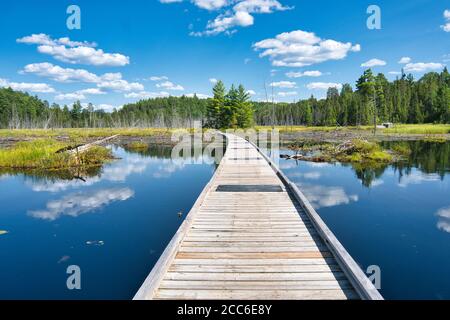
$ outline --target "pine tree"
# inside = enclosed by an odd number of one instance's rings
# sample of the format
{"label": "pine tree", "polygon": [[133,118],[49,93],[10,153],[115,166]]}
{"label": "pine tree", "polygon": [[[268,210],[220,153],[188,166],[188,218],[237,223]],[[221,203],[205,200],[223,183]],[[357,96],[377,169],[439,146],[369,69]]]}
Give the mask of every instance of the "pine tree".
{"label": "pine tree", "polygon": [[250,96],[243,86],[244,85],[239,85],[237,92],[237,123],[238,127],[243,128],[247,128],[253,126],[253,117],[254,117],[252,104],[249,102]]}
{"label": "pine tree", "polygon": [[327,91],[327,97],[325,105],[324,116],[324,122],[323,120],[324,125],[331,126],[336,125],[338,113],[340,109],[339,98],[340,98],[338,90],[336,87],[330,87]]}
{"label": "pine tree", "polygon": [[233,84],[228,92],[225,97],[225,104],[222,110],[221,115],[221,128],[237,128],[237,120],[238,98],[238,91]]}
{"label": "pine tree", "polygon": [[213,89],[213,98],[209,102],[207,109],[207,127],[219,129],[221,126],[221,115],[223,111],[225,103],[225,86],[222,81],[218,81],[215,85]]}
{"label": "pine tree", "polygon": [[366,69],[363,74],[358,80],[356,85],[357,91],[361,97],[361,102],[362,104],[358,115],[359,119],[358,120],[358,124],[368,124],[372,121],[369,120],[373,118],[375,105],[374,104],[375,83],[373,74],[371,69]]}
{"label": "pine tree", "polygon": [[348,125],[349,121],[349,109],[350,107],[353,94],[353,90],[350,84],[344,84],[341,90],[340,97],[340,106],[341,108],[337,120],[340,125],[344,126]]}
{"label": "pine tree", "polygon": [[70,113],[72,121],[72,127],[78,127],[80,124],[81,115],[82,107],[80,101],[76,101],[73,105],[71,110]]}

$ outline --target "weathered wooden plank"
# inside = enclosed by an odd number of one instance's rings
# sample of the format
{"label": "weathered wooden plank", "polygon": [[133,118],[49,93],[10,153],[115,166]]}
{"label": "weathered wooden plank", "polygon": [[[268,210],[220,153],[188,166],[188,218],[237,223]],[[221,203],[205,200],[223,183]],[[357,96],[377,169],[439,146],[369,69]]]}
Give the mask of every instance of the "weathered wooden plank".
{"label": "weathered wooden plank", "polygon": [[278,253],[282,254],[289,253],[298,253],[309,252],[307,253],[316,252],[329,252],[327,247],[325,245],[319,246],[313,244],[309,246],[297,247],[285,247],[287,246],[279,247],[255,247],[231,246],[227,247],[225,246],[211,247],[207,246],[201,247],[181,246],[178,251],[180,253]]}
{"label": "weathered wooden plank", "polygon": [[160,287],[162,289],[200,290],[212,290],[210,289],[223,290],[272,290],[274,289],[279,290],[326,290],[333,289],[337,290],[342,289],[352,289],[351,284],[346,280],[329,280],[307,281],[270,281],[266,280],[260,281],[219,281],[215,280],[209,281],[169,280],[163,280]]}
{"label": "weathered wooden plank", "polygon": [[278,258],[270,259],[267,258],[263,259],[212,259],[177,259],[173,260],[173,265],[195,265],[199,264],[204,265],[223,265],[221,266],[230,265],[251,265],[253,266],[257,265],[261,266],[268,265],[287,266],[292,265],[317,265],[330,264],[328,265],[336,264],[335,258],[314,258],[292,259],[276,259]]}
{"label": "weathered wooden plank", "polygon": [[286,281],[295,281],[330,280],[343,280],[347,279],[345,274],[342,272],[319,272],[297,273],[271,273],[267,272],[253,273],[236,273],[217,272],[211,273],[205,272],[201,273],[197,272],[167,272],[165,278],[167,280],[212,280],[235,281],[253,281],[257,280]]}
{"label": "weathered wooden plank", "polygon": [[190,300],[194,299],[207,300],[220,300],[229,299],[248,300],[261,299],[265,300],[272,299],[292,300],[305,299],[324,299],[328,300],[335,299],[356,299],[358,298],[353,290],[344,290],[340,289],[336,290],[266,290],[197,290],[183,290],[159,289],[154,299],[163,299]]}
{"label": "weathered wooden plank", "polygon": [[265,241],[204,241],[190,241],[184,240],[181,246],[188,247],[249,247],[262,247],[266,248],[271,247],[312,247],[317,244],[314,240],[310,239],[303,241],[271,241],[273,242]]}
{"label": "weathered wooden plank", "polygon": [[197,265],[180,265],[172,264],[167,271],[172,272],[188,272],[193,273],[197,272],[216,273],[214,272],[223,273],[296,273],[327,272],[340,271],[340,267],[336,264],[332,265],[292,265],[288,266],[270,265],[263,266],[253,265],[205,265],[201,264]]}
{"label": "weathered wooden plank", "polygon": [[177,259],[260,259],[264,258],[271,259],[293,259],[312,258],[316,258],[333,257],[329,252],[311,251],[306,251],[304,252],[270,252],[262,253],[258,252],[248,253],[237,252],[231,253],[201,252],[178,252],[176,256]]}

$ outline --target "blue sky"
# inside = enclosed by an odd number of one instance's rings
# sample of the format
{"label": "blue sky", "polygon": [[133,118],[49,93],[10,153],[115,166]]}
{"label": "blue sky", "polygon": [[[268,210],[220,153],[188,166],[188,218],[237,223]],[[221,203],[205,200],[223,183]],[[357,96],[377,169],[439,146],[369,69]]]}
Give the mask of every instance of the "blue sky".
{"label": "blue sky", "polygon": [[[356,0],[350,1],[236,0],[213,0],[83,1],[17,1],[2,2],[0,25],[0,86],[10,86],[18,90],[27,91],[51,102],[70,104],[79,98],[83,103],[92,102],[99,108],[110,109],[147,97],[188,94],[210,95],[213,79],[222,79],[228,87],[232,83],[242,83],[252,94],[254,100],[266,100],[264,83],[270,95],[272,86],[276,101],[292,101],[311,96],[324,97],[327,87],[348,83],[353,85],[366,66],[373,65],[374,72],[383,72],[392,80],[402,68],[418,77],[429,71],[440,71],[450,60],[450,2],[442,0],[372,1]],[[81,30],[69,30],[66,25],[66,9],[73,3],[81,8]],[[367,6],[377,4],[381,10],[381,30],[369,30],[366,25]]]}

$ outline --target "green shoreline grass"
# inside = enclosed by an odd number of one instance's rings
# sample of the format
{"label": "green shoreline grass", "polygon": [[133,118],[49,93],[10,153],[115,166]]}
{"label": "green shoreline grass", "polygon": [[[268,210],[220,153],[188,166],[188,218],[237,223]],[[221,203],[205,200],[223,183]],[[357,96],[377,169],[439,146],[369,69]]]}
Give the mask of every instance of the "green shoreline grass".
{"label": "green shoreline grass", "polygon": [[404,145],[395,145],[396,148],[393,148],[389,150],[382,148],[380,144],[376,142],[371,142],[361,139],[354,139],[340,144],[303,142],[290,145],[289,149],[302,153],[295,155],[301,157],[297,159],[308,161],[323,162],[359,163],[362,164],[372,165],[376,163],[390,163],[398,160],[405,155],[406,155],[411,151]]}
{"label": "green shoreline grass", "polygon": [[[427,135],[434,134],[450,134],[450,124],[400,124],[393,127],[394,128],[384,129],[377,129],[377,134],[406,134],[404,135],[413,134]],[[281,132],[313,132],[352,131],[361,131],[365,132],[373,130],[373,126],[350,126],[346,127],[326,126],[318,126],[314,127],[304,126],[276,126],[273,128],[277,129]],[[255,130],[271,130],[272,126],[256,126]]]}
{"label": "green shoreline grass", "polygon": [[[38,129],[0,130],[0,140],[9,138],[29,140],[15,143],[12,147],[0,148],[0,168],[17,169],[35,169],[54,170],[78,167],[100,166],[113,158],[110,150],[106,148],[97,146],[82,154],[78,159],[67,153],[56,153],[56,151],[69,145],[80,144],[92,138],[108,137],[117,134],[128,137],[169,136],[178,129],[154,128],[133,128],[73,129]],[[381,129],[377,132],[388,135],[423,135],[425,139],[442,139],[446,141],[444,134],[450,134],[450,124],[421,124],[419,125],[398,125],[390,129]],[[352,127],[315,127],[293,126],[275,126],[281,132],[332,132],[336,130],[346,132],[367,132],[371,130],[372,126]],[[349,160],[358,162],[365,158],[375,161],[390,161],[389,157],[380,150],[372,150],[373,152],[360,157],[356,154]],[[130,149],[145,149],[149,146],[140,142],[134,142],[130,144]],[[253,128],[259,130],[273,130],[269,126]],[[408,150],[398,150],[397,153],[406,153]]]}
{"label": "green shoreline grass", "polygon": [[14,130],[6,129],[0,129],[0,138],[18,138],[22,137],[27,138],[49,138],[66,137],[70,139],[105,137],[111,136],[119,134],[122,136],[142,136],[163,135],[170,134],[176,129],[156,128],[115,128],[111,129],[107,128],[101,128],[97,129],[91,128],[63,128],[61,129],[12,129]]}
{"label": "green shoreline grass", "polygon": [[[180,129],[158,128],[67,128],[59,129],[0,129],[0,138],[47,138],[66,137],[70,139],[105,137],[119,134],[122,136],[142,136],[169,135]],[[377,129],[377,134],[404,134],[435,135],[450,134],[450,124],[397,124],[394,128],[386,129]],[[314,132],[353,131],[370,132],[374,126],[351,126],[347,127],[325,126],[274,126],[281,132]],[[272,126],[255,126],[254,129],[258,131],[263,130],[272,130]]]}
{"label": "green shoreline grass", "polygon": [[135,141],[125,145],[126,149],[138,151],[141,150],[147,150],[149,147],[150,146],[146,143],[139,141]]}
{"label": "green shoreline grass", "polygon": [[65,169],[77,167],[82,167],[99,166],[113,158],[111,151],[105,147],[95,146],[77,156],[72,155],[66,152],[57,153],[57,151],[68,146],[68,144],[57,141],[53,139],[35,139],[37,140],[20,142],[9,148],[0,149],[0,168],[21,169],[43,169],[50,170]]}

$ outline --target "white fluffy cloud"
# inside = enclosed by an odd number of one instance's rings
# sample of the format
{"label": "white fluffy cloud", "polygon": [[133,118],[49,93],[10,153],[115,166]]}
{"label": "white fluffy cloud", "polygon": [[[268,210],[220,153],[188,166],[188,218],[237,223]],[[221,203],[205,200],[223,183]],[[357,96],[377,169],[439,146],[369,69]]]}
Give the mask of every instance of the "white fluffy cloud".
{"label": "white fluffy cloud", "polygon": [[271,88],[272,87],[281,88],[294,88],[296,87],[296,83],[295,82],[287,81],[280,81],[278,82],[274,82],[270,83]]}
{"label": "white fluffy cloud", "polygon": [[240,1],[218,0],[193,0],[194,3],[201,8],[209,10],[216,10],[233,4],[235,5],[219,15],[214,19],[207,22],[206,30],[199,32],[191,32],[190,34],[194,36],[206,36],[216,35],[221,33],[232,34],[237,31],[235,27],[247,27],[254,24],[254,14],[269,14],[274,12],[287,10],[292,8],[284,6],[277,0],[244,0]]}
{"label": "white fluffy cloud", "polygon": [[214,20],[208,21],[208,23],[205,31],[201,32],[191,32],[190,34],[194,36],[212,35],[216,35],[224,32],[228,34],[231,34],[237,31],[235,30],[229,30],[235,27],[246,27],[250,26],[254,24],[254,17],[247,12],[242,11],[231,14],[224,14],[217,16]]}
{"label": "white fluffy cloud", "polygon": [[103,110],[107,112],[111,112],[115,109],[119,109],[123,106],[115,106],[108,104],[97,104],[99,105],[94,105],[94,109],[99,110]]}
{"label": "white fluffy cloud", "polygon": [[162,88],[168,90],[180,91],[184,91],[184,87],[180,85],[174,84],[174,83],[170,81],[166,81],[161,83],[160,83],[155,86],[158,88]]}
{"label": "white fluffy cloud", "polygon": [[443,26],[442,24],[441,27],[445,32],[450,32],[450,9],[449,11],[448,9],[444,11],[443,15],[446,22]]}
{"label": "white fluffy cloud", "polygon": [[17,91],[22,91],[36,93],[51,93],[55,92],[54,88],[49,85],[45,83],[28,83],[20,82],[22,83],[15,82],[11,82],[6,79],[1,79],[0,77],[0,87],[6,88],[10,88]]}
{"label": "white fluffy cloud", "polygon": [[253,90],[247,90],[247,94],[252,95],[256,95],[257,93]]}
{"label": "white fluffy cloud", "polygon": [[[208,10],[216,10],[226,6],[232,1],[228,0],[192,0],[193,3],[200,8]],[[168,1],[172,1],[174,0],[170,0]]]}
{"label": "white fluffy cloud", "polygon": [[125,98],[140,99],[146,99],[160,97],[167,97],[171,95],[169,93],[164,91],[158,92],[152,92],[142,91],[140,92],[133,92],[126,94],[125,93]]}
{"label": "white fluffy cloud", "polygon": [[61,38],[56,40],[45,34],[34,34],[16,40],[19,43],[32,44],[38,45],[38,51],[41,53],[50,55],[57,60],[72,64],[80,64],[100,66],[123,66],[129,64],[130,60],[127,56],[117,53],[105,53],[103,50],[95,48],[96,44],[93,43],[73,41],[68,38]]}
{"label": "white fluffy cloud", "polygon": [[286,92],[278,92],[278,96],[282,97],[286,97],[293,96],[297,95],[299,93],[296,91],[288,91]]}
{"label": "white fluffy cloud", "polygon": [[353,45],[351,42],[343,43],[338,41],[327,39],[325,40],[318,37],[313,33],[300,30],[282,33],[273,38],[266,39],[256,43],[253,46],[256,51],[262,51],[259,57],[267,57],[272,61],[272,65],[276,66],[293,67],[303,67],[331,60],[340,60],[345,58],[349,52],[357,52],[361,50],[360,44]]}
{"label": "white fluffy cloud", "polygon": [[86,98],[86,96],[84,94],[76,92],[72,93],[59,94],[55,96],[55,100],[64,101],[70,101],[85,100]]}
{"label": "white fluffy cloud", "polygon": [[85,100],[87,95],[100,95],[107,94],[101,90],[97,88],[89,88],[70,93],[61,93],[55,96],[56,101],[57,100],[64,101],[68,101]]}
{"label": "white fluffy cloud", "polygon": [[286,75],[288,78],[292,78],[309,77],[318,77],[322,75],[323,74],[319,71],[306,71],[304,72],[290,72],[286,73]]}
{"label": "white fluffy cloud", "polygon": [[[99,89],[108,89],[121,92],[138,91],[144,90],[144,86],[142,84],[135,82],[131,83],[123,79],[121,73],[106,73],[102,75],[97,75],[86,70],[82,69],[63,68],[59,66],[48,63],[38,63],[26,65],[22,71],[22,73],[33,74],[51,79],[55,81],[64,83],[71,82],[95,83]],[[98,94],[101,90],[97,89],[97,93],[92,93],[94,89],[90,89],[92,94]]]}
{"label": "white fluffy cloud", "polygon": [[404,70],[405,72],[410,73],[421,73],[430,71],[434,71],[443,69],[446,65],[439,63],[432,63],[434,62],[426,63],[420,62],[418,63],[409,63],[405,65]]}
{"label": "white fluffy cloud", "polygon": [[373,58],[375,59],[371,59],[366,62],[361,64],[361,67],[372,68],[372,67],[381,66],[385,66],[387,64],[386,61],[384,61],[379,59]]}
{"label": "white fluffy cloud", "polygon": [[87,89],[79,90],[78,92],[83,94],[94,95],[102,95],[107,93],[98,88],[89,88]]}
{"label": "white fluffy cloud", "polygon": [[409,57],[403,57],[397,62],[400,64],[406,64],[411,62],[411,58]]}
{"label": "white fluffy cloud", "polygon": [[[131,83],[127,81],[122,79],[122,77],[121,73],[117,73],[113,74],[105,74],[97,85],[100,88],[107,89],[119,92],[140,91],[144,91],[144,87],[142,84],[135,82]],[[111,78],[107,77],[111,75]]]}
{"label": "white fluffy cloud", "polygon": [[191,94],[186,94],[186,97],[190,97],[191,98],[195,96],[200,99],[206,99],[210,98],[210,96],[205,94],[197,93],[189,93]]}
{"label": "white fluffy cloud", "polygon": [[63,68],[59,66],[48,63],[35,63],[26,65],[22,71],[24,73],[35,74],[39,76],[46,77],[58,82],[78,82],[95,83],[100,81],[100,77],[86,70],[82,69]]}
{"label": "white fluffy cloud", "polygon": [[95,42],[91,43],[86,41],[82,42],[74,41],[67,37],[63,37],[58,39],[53,39],[49,36],[45,34],[42,33],[38,34],[34,34],[15,40],[19,43],[31,44],[40,45],[47,45],[51,46],[62,45],[70,47],[84,46],[87,47],[96,47],[97,45]]}
{"label": "white fluffy cloud", "polygon": [[339,91],[342,87],[342,84],[338,83],[331,83],[317,82],[313,82],[306,85],[309,90],[326,90],[330,88],[337,88]]}
{"label": "white fluffy cloud", "polygon": [[154,81],[161,81],[168,80],[168,77],[166,76],[153,76],[149,78],[149,80]]}
{"label": "white fluffy cloud", "polygon": [[215,84],[219,81],[215,78],[210,78],[209,81],[211,84]]}

